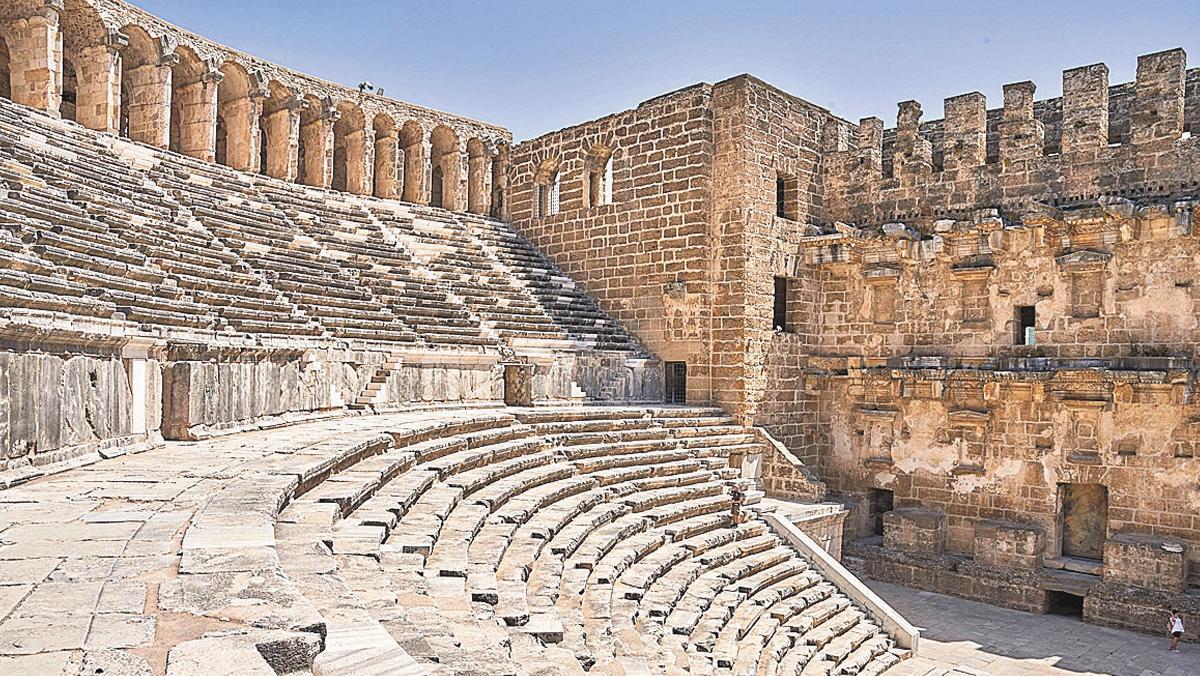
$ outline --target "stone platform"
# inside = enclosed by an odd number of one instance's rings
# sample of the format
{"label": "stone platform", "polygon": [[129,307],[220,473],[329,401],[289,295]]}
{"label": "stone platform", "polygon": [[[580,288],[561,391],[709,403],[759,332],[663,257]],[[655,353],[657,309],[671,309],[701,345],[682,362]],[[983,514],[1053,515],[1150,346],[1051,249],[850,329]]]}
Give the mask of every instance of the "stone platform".
{"label": "stone platform", "polygon": [[1169,639],[1083,623],[1076,618],[1054,615],[1038,615],[869,580],[864,580],[872,589],[912,622],[922,628],[921,649],[917,656],[899,665],[888,673],[900,676],[1074,676],[1103,675],[1126,676],[1192,676],[1200,673],[1200,646],[1184,643],[1180,654],[1169,653]]}
{"label": "stone platform", "polygon": [[696,673],[881,673],[908,656],[875,615],[755,514],[756,491],[747,499],[747,520],[735,528],[728,521],[728,487],[738,480],[737,459],[761,451],[759,436],[716,410],[691,407],[582,407],[525,409],[498,407],[440,409],[332,419],[163,447],[80,467],[0,492],[0,673],[63,674],[345,674]]}

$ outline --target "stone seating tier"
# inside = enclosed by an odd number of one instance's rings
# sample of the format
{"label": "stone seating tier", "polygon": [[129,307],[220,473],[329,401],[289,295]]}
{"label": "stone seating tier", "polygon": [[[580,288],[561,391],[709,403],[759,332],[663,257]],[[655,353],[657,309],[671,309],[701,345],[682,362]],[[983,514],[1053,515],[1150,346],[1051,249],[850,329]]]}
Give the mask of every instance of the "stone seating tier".
{"label": "stone seating tier", "polygon": [[131,331],[203,330],[232,335],[287,335],[399,344],[427,348],[495,348],[511,340],[544,341],[548,346],[614,350],[645,358],[643,348],[527,243],[501,222],[439,209],[321,190],[245,173],[97,133],[7,101],[0,101],[0,178],[8,192],[0,211],[1,253],[10,265],[0,277],[0,294],[5,306],[132,322]]}
{"label": "stone seating tier", "polygon": [[891,638],[748,508],[748,521],[730,528],[727,490],[739,471],[729,465],[729,453],[761,452],[756,436],[713,409],[588,407],[567,409],[505,409],[512,415],[489,415],[472,426],[446,426],[437,434],[394,431],[389,446],[342,464],[284,508],[275,529],[282,567],[326,622],[327,641],[313,668],[317,674],[412,673],[644,673],[879,673],[904,657]]}

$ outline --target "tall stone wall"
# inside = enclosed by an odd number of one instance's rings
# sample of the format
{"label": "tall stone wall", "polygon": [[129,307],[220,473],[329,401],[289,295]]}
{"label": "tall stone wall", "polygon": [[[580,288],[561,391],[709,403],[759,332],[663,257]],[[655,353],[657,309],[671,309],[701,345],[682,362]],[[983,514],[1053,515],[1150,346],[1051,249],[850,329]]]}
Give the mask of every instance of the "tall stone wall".
{"label": "tall stone wall", "polygon": [[[711,339],[712,250],[709,223],[713,130],[711,85],[697,85],[645,102],[636,108],[524,142],[511,149],[508,214],[514,225],[663,361],[688,362],[688,398],[699,401],[711,399],[708,357]],[[612,202],[590,207],[585,199],[591,155],[598,149],[612,154]],[[556,174],[559,182],[559,213],[540,215],[537,209],[538,184],[550,186]]]}

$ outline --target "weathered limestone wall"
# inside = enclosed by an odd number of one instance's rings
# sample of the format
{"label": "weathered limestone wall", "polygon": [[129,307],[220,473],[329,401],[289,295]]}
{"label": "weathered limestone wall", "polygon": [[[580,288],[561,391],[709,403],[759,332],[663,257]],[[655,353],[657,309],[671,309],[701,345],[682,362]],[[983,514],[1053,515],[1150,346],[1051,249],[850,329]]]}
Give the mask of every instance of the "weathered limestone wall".
{"label": "weathered limestone wall", "polygon": [[550,360],[535,362],[532,393],[535,401],[569,400],[582,398],[595,401],[659,402],[663,400],[662,364],[655,359],[631,359],[626,352],[582,351],[578,353],[558,353]]}
{"label": "weathered limestone wall", "polygon": [[[215,353],[204,349],[178,348],[163,365],[163,435],[170,439],[192,439],[253,427],[341,413],[361,393],[377,371],[385,354],[329,350],[240,350],[215,358]],[[454,363],[452,356],[438,359],[416,360],[401,364],[389,373],[381,402],[392,408],[423,404],[502,400],[502,373],[493,363]]]}
{"label": "weathered limestone wall", "polygon": [[[710,347],[710,242],[708,224],[712,136],[711,86],[697,85],[645,102],[637,108],[520,143],[511,150],[507,210],[514,225],[663,361],[688,361],[688,396],[691,401],[709,401],[708,355]],[[588,159],[592,151],[612,153],[612,203],[587,207]],[[560,212],[539,217],[535,207],[539,169],[545,177],[556,171],[560,182]]]}
{"label": "weathered limestone wall", "polygon": [[109,346],[82,352],[60,352],[0,351],[0,484],[15,477],[35,474],[39,468],[85,456],[116,455],[130,448],[152,445],[160,441],[161,404],[157,393],[161,387],[158,361],[137,359],[137,372],[133,372],[135,360],[122,360],[119,348]]}

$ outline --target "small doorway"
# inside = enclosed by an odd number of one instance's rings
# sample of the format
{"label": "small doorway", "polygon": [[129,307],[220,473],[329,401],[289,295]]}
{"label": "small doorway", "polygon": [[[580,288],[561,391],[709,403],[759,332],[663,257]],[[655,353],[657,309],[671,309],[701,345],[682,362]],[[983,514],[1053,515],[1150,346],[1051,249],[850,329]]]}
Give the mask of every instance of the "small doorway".
{"label": "small doorway", "polygon": [[686,362],[665,362],[665,403],[680,404],[686,403],[686,391],[687,369]]}
{"label": "small doorway", "polygon": [[886,489],[873,489],[869,495],[868,510],[868,527],[873,535],[880,536],[884,535],[884,521],[883,516],[894,509],[894,492]]}
{"label": "small doorway", "polygon": [[1048,614],[1069,616],[1083,618],[1084,597],[1066,592],[1050,590],[1046,592],[1046,598],[1047,602],[1046,606]]}
{"label": "small doorway", "polygon": [[1107,536],[1107,488],[1099,484],[1080,484],[1060,484],[1061,507],[1060,522],[1062,537],[1062,555],[1102,561],[1104,544]]}
{"label": "small doorway", "polygon": [[441,167],[436,166],[432,169],[431,176],[431,182],[430,205],[435,207],[444,208],[443,181],[443,172]]}

